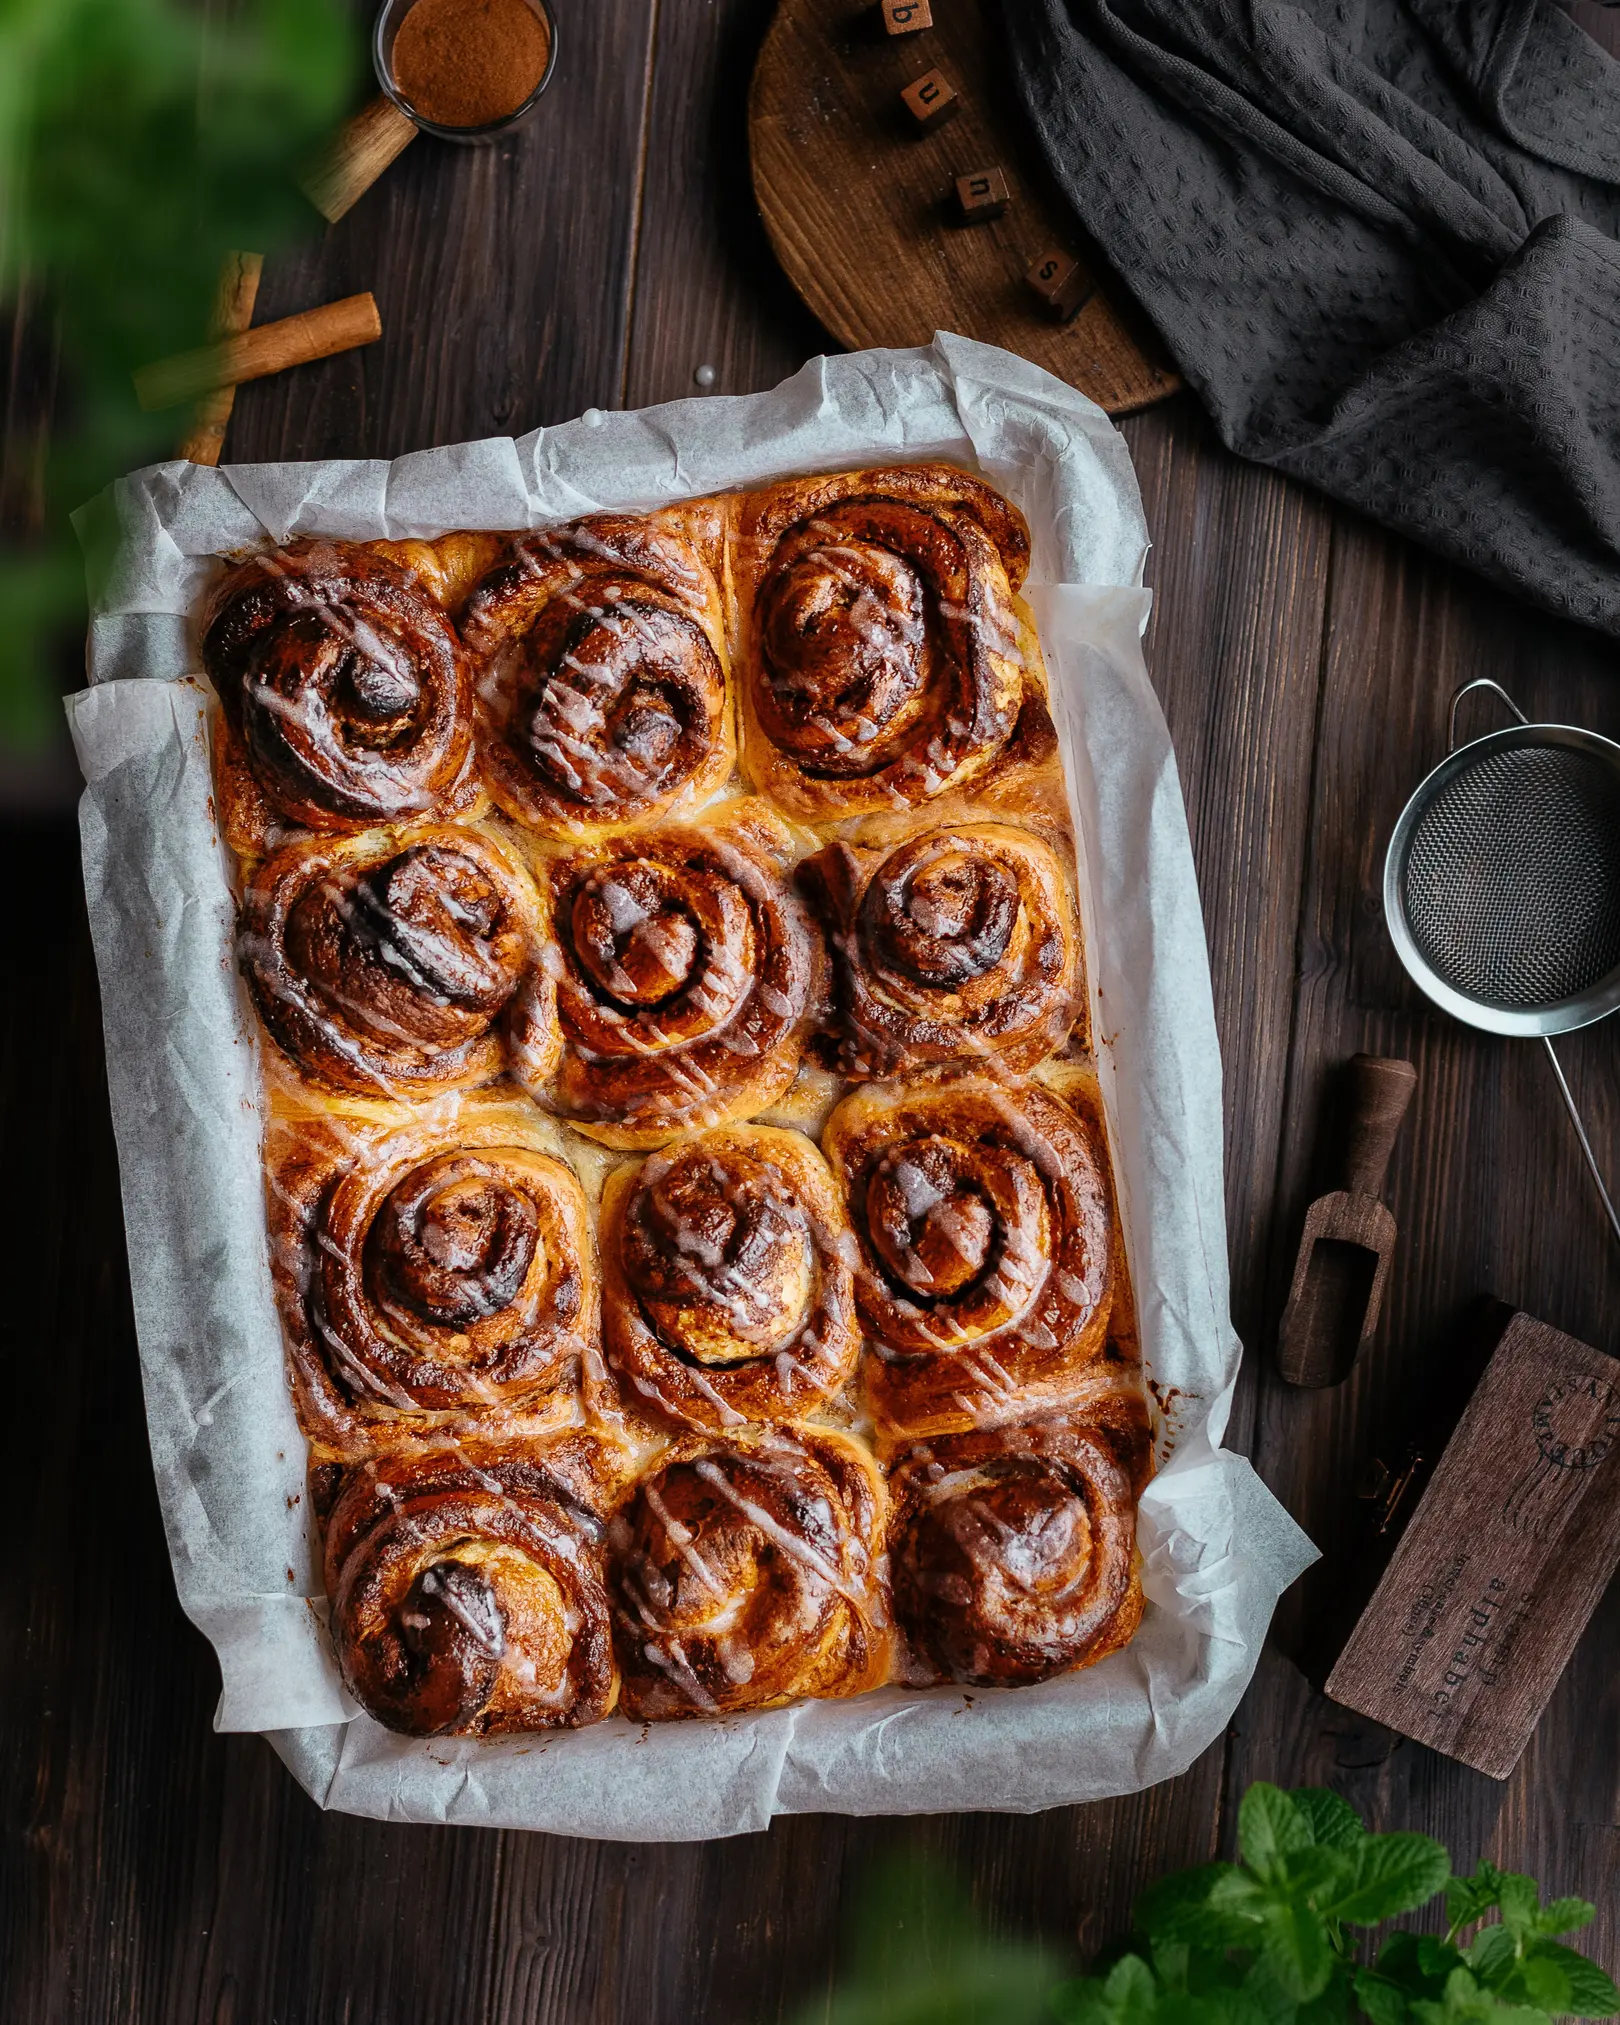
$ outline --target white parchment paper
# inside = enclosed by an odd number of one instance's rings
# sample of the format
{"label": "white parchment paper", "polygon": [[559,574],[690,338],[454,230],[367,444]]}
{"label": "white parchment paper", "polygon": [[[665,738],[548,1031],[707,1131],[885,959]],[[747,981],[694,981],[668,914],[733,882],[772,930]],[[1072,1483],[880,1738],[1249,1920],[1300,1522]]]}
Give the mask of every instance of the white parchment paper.
{"label": "white parchment paper", "polygon": [[[211,469],[169,462],[125,478],[86,513],[111,518],[118,560],[91,617],[88,688],[68,703],[83,768],[83,866],[97,955],[151,1445],[180,1601],[217,1650],[224,1679],[218,1727],[261,1730],[321,1804],[385,1818],[496,1824],[627,1839],[697,1839],[757,1829],[782,1812],[1026,1811],[1135,1790],[1178,1772],[1222,1732],[1251,1674],[1277,1597],[1315,1552],[1243,1460],[1220,1449],[1241,1350],[1229,1323],[1219,1064],[1203,929],[1174,757],[1143,663],[1145,521],[1125,444],[1099,408],[1037,367],[1001,351],[943,334],[929,348],[816,359],[770,394],[679,402],[396,459]],[[1081,846],[1080,873],[1094,1016],[1147,1371],[1165,1418],[1138,1529],[1150,1607],[1132,1645],[1090,1670],[1017,1691],[898,1690],[718,1721],[643,1727],[615,1718],[577,1733],[489,1742],[402,1740],[356,1711],[342,1689],[325,1635],[317,1560],[303,1502],[304,1449],[286,1390],[264,1231],[255,1032],[233,968],[227,858],[215,824],[194,615],[221,553],[309,532],[360,539],[535,525],[600,508],[634,509],[809,471],[937,456],[978,467],[1025,509],[1035,538],[1029,596],[1043,636]]]}

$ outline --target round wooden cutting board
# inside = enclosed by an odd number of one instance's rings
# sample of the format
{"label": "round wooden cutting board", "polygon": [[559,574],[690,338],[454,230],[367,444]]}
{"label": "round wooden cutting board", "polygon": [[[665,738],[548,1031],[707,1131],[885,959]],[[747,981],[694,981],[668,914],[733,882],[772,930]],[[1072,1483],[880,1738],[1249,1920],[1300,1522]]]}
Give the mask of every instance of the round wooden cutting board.
{"label": "round wooden cutting board", "polygon": [[[991,12],[984,0],[932,0],[934,27],[902,36],[885,35],[875,6],[856,0],[781,0],[755,68],[748,110],[755,195],[775,251],[794,286],[831,333],[847,348],[925,345],[940,328],[1003,346],[1045,367],[1117,415],[1149,404],[1178,389],[1180,381],[1138,312],[1106,286],[1097,286],[1070,322],[1057,322],[1024,279],[1033,260],[1057,248],[1096,268],[1013,97]],[[970,226],[959,221],[955,178],[996,165],[1005,170],[1013,200],[1000,219]],[[924,134],[901,103],[901,89],[935,67],[956,87],[962,109],[950,123]]]}

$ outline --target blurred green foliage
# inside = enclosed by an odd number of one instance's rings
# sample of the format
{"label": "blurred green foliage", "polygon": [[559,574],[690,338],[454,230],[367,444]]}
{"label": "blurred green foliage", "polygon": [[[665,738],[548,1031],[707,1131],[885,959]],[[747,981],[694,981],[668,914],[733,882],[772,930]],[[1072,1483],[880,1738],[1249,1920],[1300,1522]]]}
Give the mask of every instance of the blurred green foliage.
{"label": "blurred green foliage", "polygon": [[1052,2025],[1048,1997],[1061,1971],[1061,1958],[1034,1944],[996,1938],[986,1930],[966,1894],[945,1868],[920,1858],[897,1857],[882,1865],[864,1881],[847,1951],[845,1974],[830,2000],[815,2001],[802,2011],[796,2025]]}
{"label": "blurred green foliage", "polygon": [[[26,436],[39,419],[10,404],[0,527],[0,740],[14,747],[42,739],[56,711],[51,652],[82,614],[84,574],[67,514],[120,472],[170,454],[189,421],[184,411],[147,417],[137,408],[129,376],[137,365],[202,342],[222,259],[232,248],[269,252],[321,224],[295,184],[296,170],[352,99],[360,56],[355,20],[338,0],[0,0],[0,306],[14,306],[26,290],[35,345],[45,352],[37,304],[46,307],[62,359],[56,417],[42,474]],[[28,506],[33,492],[43,493],[43,523]]]}
{"label": "blurred green foliage", "polygon": [[[1469,1877],[1453,1876],[1447,1849],[1426,1834],[1369,1832],[1345,1800],[1324,1788],[1281,1789],[1259,1782],[1246,1792],[1239,1811],[1240,1862],[1202,1865],[1158,1880],[1135,1903],[1133,1933],[1089,1976],[1062,1982],[1056,1960],[1040,1947],[992,1937],[950,1875],[927,1862],[892,1862],[865,1881],[843,1975],[829,1996],[805,2006],[796,2025],[1202,2025],[1549,2025],[1558,2017],[1605,2018],[1620,2013],[1620,1992],[1604,1970],[1560,1938],[1592,1921],[1595,1907],[1579,1898],[1542,1899],[1533,1879],[1482,1862]],[[1403,1915],[1426,1911],[1444,1893],[1444,1933],[1390,1932],[1375,1944],[1370,1932]]]}

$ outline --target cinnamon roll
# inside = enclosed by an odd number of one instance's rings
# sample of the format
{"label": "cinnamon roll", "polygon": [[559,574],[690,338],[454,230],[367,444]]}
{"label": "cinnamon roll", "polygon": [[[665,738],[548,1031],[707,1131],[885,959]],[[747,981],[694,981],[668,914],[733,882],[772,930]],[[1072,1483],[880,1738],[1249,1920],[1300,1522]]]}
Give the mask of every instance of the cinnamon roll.
{"label": "cinnamon roll", "polygon": [[530,1084],[550,1076],[561,1052],[554,983],[545,966],[547,930],[542,901],[527,873],[492,839],[464,826],[441,825],[396,838],[376,832],[352,839],[296,841],[262,863],[247,887],[239,917],[238,956],[265,1028],[302,1072],[333,1088],[367,1097],[412,1098],[489,1081],[508,1068]]}
{"label": "cinnamon roll", "polygon": [[782,824],[757,802],[735,802],[704,828],[669,824],[561,857],[549,868],[564,1056],[548,1101],[583,1132],[612,1147],[652,1148],[676,1134],[763,1111],[790,1085],[823,993],[824,957],[805,910],[785,881],[791,842]]}
{"label": "cinnamon roll", "polygon": [[639,1721],[769,1708],[801,1696],[835,1697],[860,1693],[887,1677],[890,1642],[879,1564],[885,1492],[876,1465],[854,1441],[831,1431],[802,1427],[745,1429],[723,1440],[693,1435],[676,1444],[635,1491],[612,1523],[610,1569],[624,1713]]}
{"label": "cinnamon roll", "polygon": [[952,1059],[976,1060],[1014,1072],[1026,1071],[1064,1044],[1078,1012],[1078,932],[1065,880],[1053,851],[1030,832],[1001,824],[957,823],[874,848],[834,842],[805,864],[802,873],[825,921],[834,974],[835,1067],[852,1080],[888,1076]]}
{"label": "cinnamon roll", "polygon": [[[469,809],[479,792],[473,770],[471,680],[465,655],[447,613],[413,572],[391,557],[352,543],[305,539],[240,562],[229,571],[210,601],[201,654],[242,760],[268,806],[288,822],[327,833],[438,819]],[[226,826],[248,850],[262,849],[263,835],[246,816]]]}
{"label": "cinnamon roll", "polygon": [[813,1143],[798,1132],[744,1124],[679,1140],[634,1169],[609,1178],[601,1206],[604,1351],[634,1402],[689,1428],[721,1433],[747,1422],[793,1420],[811,1412],[846,1382],[861,1345],[853,1292],[854,1246],[831,1175]]}
{"label": "cinnamon roll", "polygon": [[1094,1662],[1128,1642],[1141,1616],[1142,1598],[1135,1557],[1136,1468],[1146,1453],[1146,1422],[1137,1385],[1135,1424],[1109,1426],[1073,1416],[938,1438],[902,1459],[891,1472],[890,1559],[895,1615],[906,1648],[900,1671],[915,1685],[945,1679],[978,1686],[1007,1686],[1038,1681]]}
{"label": "cinnamon roll", "polygon": [[461,628],[476,665],[485,775],[496,801],[514,819],[549,836],[574,839],[605,836],[703,802],[721,787],[734,765],[734,737],[727,691],[728,653],[719,585],[681,517],[604,514],[518,537],[469,599]]}
{"label": "cinnamon roll", "polygon": [[366,1711],[390,1729],[410,1736],[481,1735],[579,1726],[611,1711],[617,1687],[603,1559],[605,1511],[615,1481],[602,1447],[577,1434],[549,1446],[431,1451],[364,1464],[347,1476],[327,1524],[325,1566],[333,1638],[344,1682]]}
{"label": "cinnamon roll", "polygon": [[784,482],[744,501],[738,541],[738,586],[744,625],[741,686],[744,769],[754,786],[790,812],[820,821],[925,802],[980,781],[1014,743],[1026,710],[1050,731],[1034,638],[1014,604],[1029,561],[1028,530],[1018,510],[982,481],[945,465],[917,465]]}
{"label": "cinnamon roll", "polygon": [[445,1121],[431,1117],[388,1134],[302,1123],[282,1129],[268,1148],[273,1278],[289,1344],[297,1403],[307,1432],[319,1445],[348,1455],[437,1432],[494,1439],[555,1424],[577,1411],[583,1364],[597,1352],[599,1321],[598,1275],[588,1208],[579,1181],[514,1105],[490,1104]]}
{"label": "cinnamon roll", "polygon": [[1114,1221],[1105,1142],[1090,1086],[1076,1081],[1077,1109],[1038,1083],[935,1071],[911,1083],[870,1085],[845,1099],[828,1122],[822,1145],[844,1194],[861,1253],[856,1296],[873,1349],[864,1373],[868,1398],[879,1427],[895,1437],[962,1431],[1026,1416],[1071,1398],[1104,1346],[1115,1284]]}

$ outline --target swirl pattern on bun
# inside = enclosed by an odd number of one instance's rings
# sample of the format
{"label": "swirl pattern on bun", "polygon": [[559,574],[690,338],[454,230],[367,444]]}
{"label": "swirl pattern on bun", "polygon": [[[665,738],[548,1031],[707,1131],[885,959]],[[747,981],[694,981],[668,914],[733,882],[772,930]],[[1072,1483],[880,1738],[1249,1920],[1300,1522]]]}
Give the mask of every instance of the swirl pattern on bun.
{"label": "swirl pattern on bun", "polygon": [[860,1080],[893,1075],[959,1058],[1024,1073],[1065,1043],[1078,1012],[1079,939],[1066,883],[1052,849],[1028,831],[997,823],[957,823],[874,848],[834,842],[806,863],[803,874],[826,922],[834,970],[835,1066],[843,1076]]}
{"label": "swirl pattern on bun", "polygon": [[670,1449],[616,1515],[611,1532],[611,1575],[624,1713],[636,1720],[723,1714],[775,1706],[803,1695],[830,1697],[860,1693],[887,1677],[890,1639],[879,1565],[885,1499],[882,1478],[870,1456],[851,1439],[820,1428],[742,1429],[728,1438],[689,1436]]}
{"label": "swirl pattern on bun", "polygon": [[856,1297],[873,1347],[866,1366],[866,1391],[876,1421],[890,1435],[915,1437],[991,1425],[1063,1404],[1104,1347],[1115,1283],[1113,1211],[1101,1122],[1088,1101],[1078,1110],[1040,1084],[935,1071],[910,1083],[870,1085],[842,1101],[823,1134],[824,1152],[844,1192],[861,1255]]}
{"label": "swirl pattern on bun", "polygon": [[428,1119],[388,1134],[293,1135],[296,1150],[272,1172],[272,1261],[305,1429],[322,1444],[350,1454],[437,1428],[494,1434],[556,1422],[574,1412],[585,1363],[599,1341],[599,1278],[588,1209],[579,1180],[510,1106],[441,1123]]}
{"label": "swirl pattern on bun", "polygon": [[554,984],[545,965],[547,930],[541,898],[527,874],[494,841],[463,825],[443,825],[412,831],[403,839],[371,834],[352,839],[296,841],[265,861],[247,885],[239,918],[238,955],[267,1032],[304,1073],[333,1088],[367,1097],[412,1098],[489,1081],[509,1068],[524,1083],[541,1082],[555,1067],[561,1049]]}
{"label": "swirl pattern on bun", "polygon": [[581,1435],[548,1446],[429,1451],[366,1465],[347,1476],[327,1523],[325,1568],[334,1642],[345,1683],[365,1709],[388,1728],[410,1736],[484,1735],[579,1726],[609,1713],[617,1692],[603,1556],[605,1511],[615,1480],[606,1450]]}
{"label": "swirl pattern on bun", "polygon": [[329,834],[442,818],[469,808],[477,796],[472,749],[472,689],[468,663],[449,617],[416,574],[385,554],[351,543],[306,539],[235,564],[217,588],[204,621],[202,660],[257,788],[276,813],[288,822]]}
{"label": "swirl pattern on bun", "polygon": [[[904,1671],[916,1683],[944,1679],[980,1686],[1006,1686],[1038,1681],[1097,1660],[1128,1642],[1140,1617],[1143,1601],[1135,1567],[1136,1473],[1148,1445],[1139,1385],[1131,1374],[1136,1424],[1111,1429],[1075,1416],[939,1438],[901,1460],[891,1473],[890,1559],[896,1617],[907,1647]],[[1120,1404],[1130,1409],[1120,1382]]]}
{"label": "swirl pattern on bun", "polygon": [[604,836],[700,803],[719,789],[733,768],[734,742],[727,686],[729,660],[720,590],[685,517],[675,513],[645,518],[605,514],[515,538],[505,558],[487,575],[469,600],[461,627],[476,666],[485,776],[497,802],[513,819],[549,836],[576,839]]}
{"label": "swirl pattern on bun", "polygon": [[550,868],[552,911],[559,958],[557,984],[564,1053],[549,1102],[581,1131],[610,1146],[645,1150],[675,1135],[766,1110],[791,1084],[823,994],[825,959],[804,907],[785,882],[790,841],[782,824],[756,802],[736,802],[703,828],[669,824],[561,857]]}
{"label": "swirl pattern on bun", "polygon": [[1017,509],[981,481],[943,464],[872,470],[780,484],[744,502],[739,539],[739,580],[746,644],[741,685],[745,769],[755,787],[795,814],[819,821],[921,803],[980,780],[1012,743],[1026,704],[1045,717],[1034,638],[1021,623],[1013,599],[1029,565],[1028,531]]}
{"label": "swirl pattern on bun", "polygon": [[797,1420],[821,1405],[851,1377],[860,1345],[853,1286],[854,1245],[830,1173],[813,1143],[798,1132],[744,1124],[680,1139],[635,1169],[609,1178],[601,1211],[604,1352],[632,1401],[681,1426],[720,1433],[750,1422]]}

